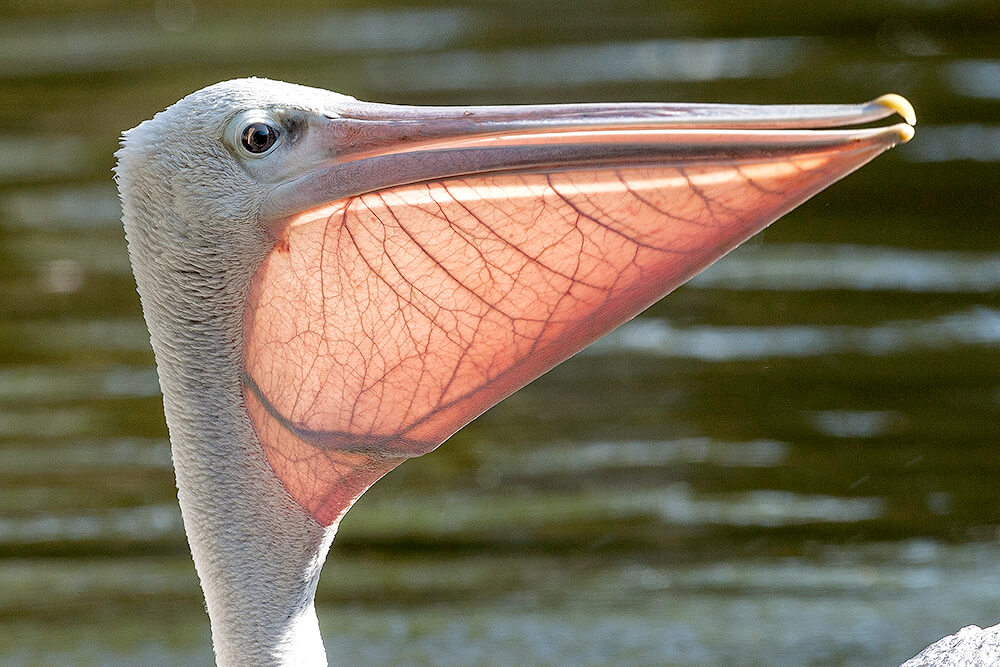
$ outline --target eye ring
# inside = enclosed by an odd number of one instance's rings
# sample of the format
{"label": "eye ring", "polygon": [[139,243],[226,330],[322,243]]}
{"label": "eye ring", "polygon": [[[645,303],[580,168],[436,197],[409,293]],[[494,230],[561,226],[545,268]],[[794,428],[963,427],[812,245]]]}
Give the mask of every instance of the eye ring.
{"label": "eye ring", "polygon": [[261,158],[270,154],[281,142],[283,135],[280,123],[276,121],[272,113],[262,110],[249,110],[241,113],[231,120],[226,133],[231,149],[241,157],[246,158]]}

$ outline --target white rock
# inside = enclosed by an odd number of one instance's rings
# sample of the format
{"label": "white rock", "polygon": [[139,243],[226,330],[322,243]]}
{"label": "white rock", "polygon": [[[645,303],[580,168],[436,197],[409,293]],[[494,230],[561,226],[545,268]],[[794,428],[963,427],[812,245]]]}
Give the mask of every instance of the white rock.
{"label": "white rock", "polygon": [[1000,624],[984,629],[971,625],[961,629],[955,634],[947,636],[926,648],[919,654],[902,664],[901,667],[992,667],[1000,665]]}

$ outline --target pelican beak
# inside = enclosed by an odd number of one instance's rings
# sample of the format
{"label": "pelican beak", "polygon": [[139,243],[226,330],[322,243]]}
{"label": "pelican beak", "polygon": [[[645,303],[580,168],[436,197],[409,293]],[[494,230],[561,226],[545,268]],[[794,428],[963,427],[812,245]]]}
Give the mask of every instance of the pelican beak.
{"label": "pelican beak", "polygon": [[[889,93],[866,103],[847,105],[785,105],[661,104],[650,103],[467,107],[415,107],[347,101],[309,128],[309,141],[325,147],[312,170],[273,189],[262,208],[262,220],[278,228],[290,216],[331,201],[401,185],[446,178],[488,173],[647,166],[693,166],[722,163],[737,164],[766,160],[774,161],[811,152],[877,153],[911,139],[916,118],[913,108],[904,97]],[[897,114],[906,122],[875,128],[857,128]]]}
{"label": "pelican beak", "polygon": [[[465,109],[400,107],[349,102],[311,123],[298,140],[304,155],[322,155],[306,171],[274,188],[263,204],[263,216],[277,242],[252,279],[245,322],[247,407],[270,463],[290,494],[320,523],[330,526],[365,488],[404,459],[431,451],[463,425],[520,387],[650,305],[784,213],[885,150],[912,137],[913,108],[897,95],[854,106],[603,105],[469,108]],[[866,129],[847,129],[896,114],[908,122]]]}

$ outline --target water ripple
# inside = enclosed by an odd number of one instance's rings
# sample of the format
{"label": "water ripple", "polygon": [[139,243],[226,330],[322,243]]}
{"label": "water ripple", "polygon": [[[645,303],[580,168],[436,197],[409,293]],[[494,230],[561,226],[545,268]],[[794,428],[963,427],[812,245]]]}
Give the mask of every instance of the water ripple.
{"label": "water ripple", "polygon": [[981,99],[1000,99],[1000,60],[960,60],[945,65],[945,78],[956,93],[970,97]]}
{"label": "water ripple", "polygon": [[133,366],[115,365],[96,369],[90,368],[80,369],[40,366],[0,367],[0,404],[12,401],[30,401],[49,402],[55,400],[94,400],[111,397],[122,398],[139,398],[159,396],[160,392],[155,368],[147,366]]}
{"label": "water ripple", "polygon": [[0,517],[0,544],[14,544],[101,540],[111,539],[144,540],[178,536],[183,532],[179,508],[174,503],[92,511],[71,515],[50,514],[26,517]]}
{"label": "water ripple", "polygon": [[670,523],[692,525],[709,524],[739,526],[765,526],[770,527],[818,522],[852,522],[872,520],[882,517],[885,502],[880,498],[849,498],[801,494],[772,490],[759,490],[715,496],[694,494],[686,483],[676,483],[661,491],[635,494],[630,497],[618,497],[614,507],[622,512],[654,507],[662,519]]}
{"label": "water ripple", "polygon": [[745,247],[708,268],[689,282],[688,286],[737,290],[805,291],[826,289],[875,290],[889,290],[923,293],[987,293],[1000,289],[1000,254],[947,251],[924,251],[899,248],[825,244],[770,244]]}
{"label": "water ripple", "polygon": [[504,455],[503,472],[522,474],[577,474],[605,469],[617,469],[635,467],[658,467],[681,464],[707,464],[728,467],[771,467],[781,465],[787,455],[787,444],[770,440],[757,440],[746,442],[722,442],[706,437],[694,437],[666,441],[576,442],[553,445],[540,445],[521,453],[513,460]]}
{"label": "water ripple", "polygon": [[776,357],[808,357],[829,354],[858,353],[879,356],[919,349],[947,349],[957,345],[995,345],[1000,342],[1000,311],[987,308],[975,308],[926,321],[893,321],[870,327],[844,326],[814,326],[720,327],[708,326],[676,327],[664,319],[644,318],[629,322],[592,345],[583,354],[615,354],[625,351],[671,358],[692,358],[710,361],[722,361]]}
{"label": "water ripple", "polygon": [[[94,14],[4,21],[0,25],[0,76],[48,75],[62,73],[139,70],[161,64],[173,67],[186,63],[202,66],[244,60],[244,56],[259,57],[262,37],[259,31],[245,29],[247,24],[224,15],[197,17],[189,21],[168,21],[152,12]],[[271,57],[353,53],[372,50],[404,52],[442,48],[475,25],[469,12],[457,8],[411,9],[340,10],[286,14],[281,21],[272,21],[265,12],[266,48]]]}
{"label": "water ripple", "polygon": [[507,49],[494,51],[463,50],[375,59],[367,61],[368,78],[393,91],[460,90],[481,90],[502,87],[543,87],[646,81],[681,81],[690,82],[783,76],[795,69],[805,45],[801,39],[775,38],[657,40]]}
{"label": "water ripple", "polygon": [[3,473],[9,475],[52,474],[55,461],[60,471],[69,469],[108,472],[112,471],[132,473],[141,469],[172,470],[169,444],[165,439],[132,437],[126,438],[112,438],[82,439],[73,437],[63,444],[33,442],[16,445],[4,445],[3,451],[4,461]]}
{"label": "water ripple", "polygon": [[5,134],[0,136],[0,183],[51,177],[56,176],[69,176],[84,170],[89,163],[89,156],[86,143],[82,138],[71,135],[43,136],[21,136]]}
{"label": "water ripple", "polygon": [[911,162],[944,162],[962,160],[968,160],[978,162],[993,162],[1000,161],[1000,126],[976,123],[934,126],[922,126],[919,131],[920,139],[901,148],[900,155]]}
{"label": "water ripple", "polygon": [[2,225],[14,228],[24,228],[47,231],[61,230],[87,231],[98,228],[120,229],[121,209],[116,190],[113,185],[88,185],[90,186],[37,189],[20,189],[9,194],[2,202]]}

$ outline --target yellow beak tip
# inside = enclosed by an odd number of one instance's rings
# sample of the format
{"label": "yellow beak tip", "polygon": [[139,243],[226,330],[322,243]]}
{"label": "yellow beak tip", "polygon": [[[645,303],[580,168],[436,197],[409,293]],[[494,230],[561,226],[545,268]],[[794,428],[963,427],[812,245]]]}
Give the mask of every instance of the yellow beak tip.
{"label": "yellow beak tip", "polygon": [[[878,97],[874,102],[891,110],[898,114],[905,120],[908,125],[912,126],[916,124],[916,118],[915,111],[911,103],[907,99],[900,95],[892,93]],[[913,136],[912,129],[909,135],[904,137],[904,142]]]}
{"label": "yellow beak tip", "polygon": [[915,130],[913,126],[909,124],[898,124],[896,127],[902,143],[907,142],[912,139],[915,133]]}

